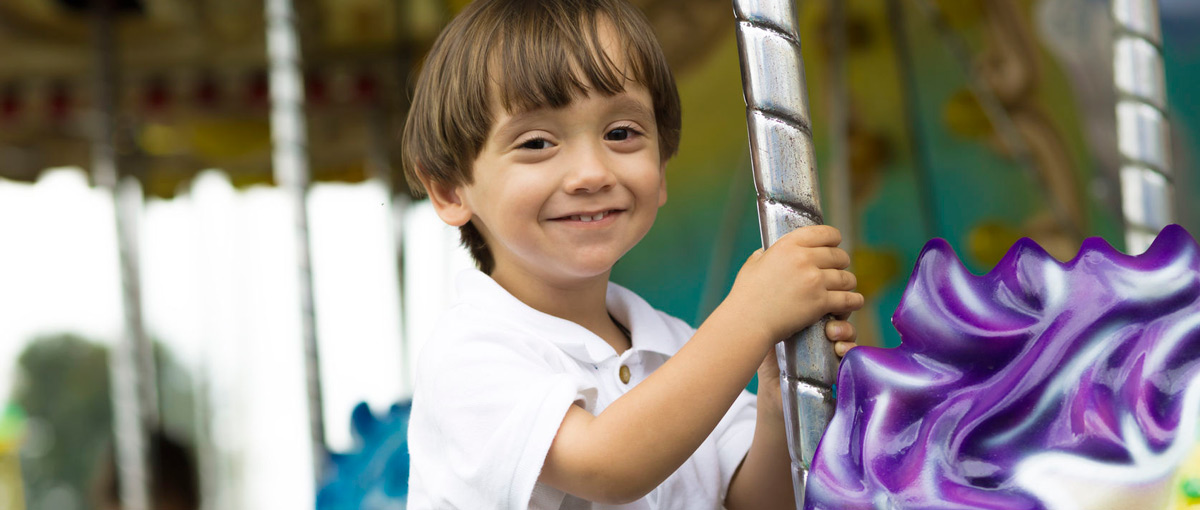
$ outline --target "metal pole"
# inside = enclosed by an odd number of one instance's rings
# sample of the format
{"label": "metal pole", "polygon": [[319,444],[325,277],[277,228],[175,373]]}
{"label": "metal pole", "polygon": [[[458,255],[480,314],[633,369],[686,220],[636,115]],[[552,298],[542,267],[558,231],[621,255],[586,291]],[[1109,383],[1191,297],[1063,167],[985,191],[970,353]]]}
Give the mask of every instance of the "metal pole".
{"label": "metal pole", "polygon": [[1158,3],[1154,0],[1112,0],[1112,11],[1115,29],[1114,42],[1114,79],[1117,98],[1116,109],[1118,147],[1122,162],[1120,173],[1123,212],[1125,219],[1127,252],[1140,253],[1147,248],[1161,229],[1173,221],[1171,189],[1173,185],[1170,156],[1164,69]]}
{"label": "metal pole", "polygon": [[301,307],[301,326],[304,346],[306,383],[314,480],[320,485],[325,463],[325,432],[314,307],[307,205],[306,201],[310,175],[307,157],[307,138],[301,70],[301,60],[296,17],[292,0],[267,0],[266,5],[267,39],[268,60],[270,68],[271,130],[273,153],[273,169],[277,182],[287,195],[292,215],[299,283],[299,303]]}
{"label": "metal pole", "polygon": [[[734,0],[734,6],[748,123],[751,157],[758,200],[758,207],[763,246],[768,246],[793,229],[822,223],[812,133],[804,82],[803,65],[795,6],[790,0]],[[787,433],[797,507],[802,507],[807,473],[818,442],[833,414],[835,402],[832,387],[836,377],[838,360],[824,333],[827,318],[777,345]]]}
{"label": "metal pole", "polygon": [[118,81],[114,29],[115,8],[112,0],[101,0],[94,3],[93,20],[95,60],[94,104],[95,114],[92,171],[93,182],[111,195],[113,202],[124,313],[124,334],[115,345],[110,360],[113,396],[113,422],[117,473],[120,481],[118,489],[123,508],[129,510],[149,510],[150,498],[146,427],[154,418],[154,404],[158,401],[151,392],[152,388],[144,376],[145,347],[147,343],[142,315],[136,239],[132,220],[137,210],[129,203],[135,199],[140,205],[140,196],[131,197],[129,186],[120,184],[116,149]]}

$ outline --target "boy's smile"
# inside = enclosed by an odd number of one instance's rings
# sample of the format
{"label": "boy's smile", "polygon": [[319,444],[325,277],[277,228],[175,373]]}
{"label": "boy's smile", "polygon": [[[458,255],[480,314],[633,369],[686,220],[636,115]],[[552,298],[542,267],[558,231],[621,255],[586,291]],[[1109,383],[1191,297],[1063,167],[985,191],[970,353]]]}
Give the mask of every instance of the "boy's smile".
{"label": "boy's smile", "polygon": [[586,223],[598,222],[606,218],[610,218],[623,211],[620,210],[612,209],[593,213],[585,212],[578,214],[574,214],[552,219],[551,221],[576,221]]}

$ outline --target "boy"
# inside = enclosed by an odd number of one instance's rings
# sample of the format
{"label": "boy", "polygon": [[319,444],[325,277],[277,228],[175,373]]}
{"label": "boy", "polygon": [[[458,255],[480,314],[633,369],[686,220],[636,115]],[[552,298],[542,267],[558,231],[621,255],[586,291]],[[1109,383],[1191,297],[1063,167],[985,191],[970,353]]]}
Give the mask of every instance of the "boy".
{"label": "boy", "polygon": [[[697,330],[652,308],[633,293],[608,281],[612,266],[647,233],[666,198],[664,166],[678,146],[680,121],[679,102],[672,77],[644,16],[621,0],[479,0],[465,9],[439,36],[419,77],[403,141],[410,182],[419,182],[442,220],[458,228],[480,269],[459,276],[459,300],[421,353],[409,435],[412,465],[409,506],[414,509],[556,508],[731,509],[792,508],[793,498],[773,344],[828,314],[845,315],[863,305],[836,230],[825,226],[803,229],[752,255],[740,271],[729,296]],[[854,330],[845,321],[830,321],[827,332],[841,355],[853,344]],[[760,395],[742,391],[758,367]]]}

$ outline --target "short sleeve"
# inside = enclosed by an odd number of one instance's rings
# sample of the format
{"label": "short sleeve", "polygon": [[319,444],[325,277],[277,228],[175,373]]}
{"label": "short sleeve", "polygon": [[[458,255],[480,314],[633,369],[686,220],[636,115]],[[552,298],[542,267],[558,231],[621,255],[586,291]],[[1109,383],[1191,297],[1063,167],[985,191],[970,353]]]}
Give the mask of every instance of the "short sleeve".
{"label": "short sleeve", "polygon": [[752,443],[757,416],[757,397],[744,389],[714,430],[712,436],[716,440],[721,486],[719,495],[721,500],[725,499],[733,476],[737,469],[745,458]]}
{"label": "short sleeve", "polygon": [[487,329],[468,324],[453,326],[427,344],[419,362],[409,434],[412,468],[409,508],[526,509],[549,448],[568,408],[586,389],[559,366],[557,356],[537,338],[528,338],[502,327]]}

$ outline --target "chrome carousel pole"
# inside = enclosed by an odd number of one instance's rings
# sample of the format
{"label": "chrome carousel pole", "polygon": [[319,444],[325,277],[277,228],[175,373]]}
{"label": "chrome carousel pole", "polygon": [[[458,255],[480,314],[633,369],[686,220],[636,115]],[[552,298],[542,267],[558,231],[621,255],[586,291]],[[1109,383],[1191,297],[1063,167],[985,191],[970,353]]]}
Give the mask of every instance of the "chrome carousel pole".
{"label": "chrome carousel pole", "polygon": [[122,508],[129,510],[150,510],[151,498],[147,427],[157,423],[157,397],[154,384],[153,353],[144,327],[138,253],[137,219],[141,206],[141,191],[135,183],[121,181],[117,148],[118,78],[115,35],[116,9],[115,0],[98,0],[92,4],[95,73],[92,160],[91,174],[94,184],[112,196],[122,294],[124,333],[115,345],[110,358],[116,471],[119,479],[118,491]]}
{"label": "chrome carousel pole", "polygon": [[318,488],[323,474],[326,454],[322,395],[312,277],[307,200],[310,178],[303,83],[301,77],[301,59],[296,17],[293,0],[266,0],[266,15],[271,114],[272,162],[276,181],[285,192],[289,203],[295,244],[304,356],[310,439],[314,479]]}
{"label": "chrome carousel pole", "polygon": [[1116,108],[1118,149],[1121,157],[1120,179],[1127,251],[1139,254],[1147,248],[1162,228],[1173,221],[1171,190],[1173,186],[1170,156],[1164,66],[1158,0],[1112,0],[1112,11],[1115,29],[1114,40],[1114,82],[1117,99]]}
{"label": "chrome carousel pole", "polygon": [[[766,248],[793,229],[822,223],[814,150],[795,5],[791,0],[734,0],[734,7],[748,124],[751,158],[758,199],[759,220],[763,244]],[[825,335],[826,318],[777,345],[787,434],[797,508],[802,507],[807,474],[817,445],[834,412],[835,403],[832,386],[836,378],[838,359]]]}

